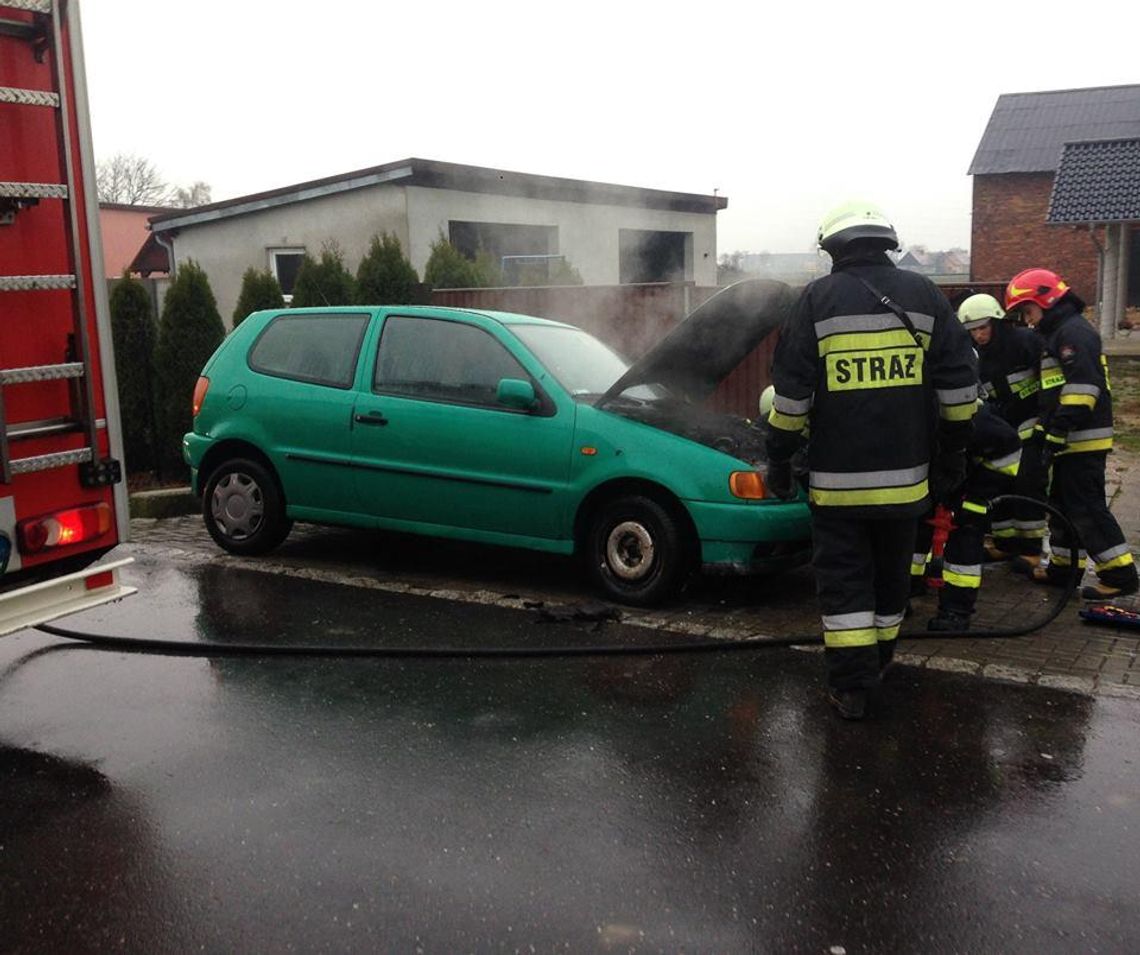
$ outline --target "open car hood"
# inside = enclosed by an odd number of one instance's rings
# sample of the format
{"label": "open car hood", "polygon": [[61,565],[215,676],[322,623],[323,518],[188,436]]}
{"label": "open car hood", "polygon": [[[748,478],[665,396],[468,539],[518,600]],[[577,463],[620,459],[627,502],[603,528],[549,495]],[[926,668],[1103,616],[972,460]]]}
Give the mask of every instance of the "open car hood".
{"label": "open car hood", "polygon": [[791,288],[782,282],[760,279],[749,279],[734,284],[719,291],[691,312],[655,347],[631,366],[596,403],[600,408],[629,388],[646,384],[661,384],[675,396],[697,404],[713,393],[718,386],[770,332],[779,327],[796,299]]}

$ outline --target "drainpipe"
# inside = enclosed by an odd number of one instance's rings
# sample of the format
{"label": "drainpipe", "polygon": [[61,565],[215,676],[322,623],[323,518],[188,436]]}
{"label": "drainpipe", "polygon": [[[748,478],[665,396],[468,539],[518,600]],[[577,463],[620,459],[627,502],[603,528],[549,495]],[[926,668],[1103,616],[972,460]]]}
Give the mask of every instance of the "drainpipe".
{"label": "drainpipe", "polygon": [[155,232],[154,234],[156,241],[160,245],[168,252],[168,259],[170,266],[169,274],[173,279],[176,269],[176,264],[173,246],[172,242],[165,240],[163,232]]}

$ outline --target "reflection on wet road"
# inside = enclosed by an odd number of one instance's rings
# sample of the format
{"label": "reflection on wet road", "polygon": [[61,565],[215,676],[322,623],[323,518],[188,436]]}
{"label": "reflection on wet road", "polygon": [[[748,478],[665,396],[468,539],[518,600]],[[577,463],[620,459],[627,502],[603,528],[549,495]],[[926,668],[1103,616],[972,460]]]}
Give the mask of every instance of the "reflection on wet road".
{"label": "reflection on wet road", "polygon": [[[1140,951],[1134,861],[1140,851],[1140,776],[1134,756],[1140,706],[900,667],[877,718],[861,726],[837,722],[822,704],[817,655],[785,650],[710,656],[515,661],[199,660],[142,657],[77,649],[35,653],[52,639],[27,633],[0,643],[0,914],[4,951],[527,951],[828,951]],[[522,644],[661,639],[623,625],[539,624],[531,614],[205,567],[182,571],[146,564],[135,570],[146,595],[68,622],[95,630],[222,640]]]}

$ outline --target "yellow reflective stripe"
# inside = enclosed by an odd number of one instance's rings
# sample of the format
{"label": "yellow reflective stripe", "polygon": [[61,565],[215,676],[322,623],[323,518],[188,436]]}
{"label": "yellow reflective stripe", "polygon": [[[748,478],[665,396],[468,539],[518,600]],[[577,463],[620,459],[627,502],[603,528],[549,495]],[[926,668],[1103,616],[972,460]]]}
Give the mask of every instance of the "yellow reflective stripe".
{"label": "yellow reflective stripe", "polygon": [[802,431],[807,422],[807,415],[791,415],[780,412],[774,408],[770,411],[768,422],[772,427],[782,430],[792,432],[797,432]]}
{"label": "yellow reflective stripe", "polygon": [[840,333],[825,337],[818,342],[818,352],[821,357],[831,353],[845,351],[880,350],[894,348],[918,350],[914,339],[907,330],[900,328],[885,331]]}
{"label": "yellow reflective stripe", "polygon": [[912,577],[921,577],[925,576],[925,570],[926,566],[925,561],[922,563],[912,563],[910,572]]}
{"label": "yellow reflective stripe", "polygon": [[1059,401],[1060,405],[1083,406],[1091,409],[1095,408],[1097,398],[1093,395],[1083,394],[1061,394]]}
{"label": "yellow reflective stripe", "polygon": [[1045,440],[1051,443],[1062,445],[1066,444],[1066,439],[1064,436],[1047,433],[1045,436]]}
{"label": "yellow reflective stripe", "polygon": [[1113,446],[1113,439],[1109,437],[1095,440],[1073,442],[1067,445],[1064,450],[1058,452],[1058,456],[1070,454],[1076,452],[1083,452],[1105,450],[1110,450]]}
{"label": "yellow reflective stripe", "polygon": [[988,512],[988,506],[985,504],[964,500],[962,504],[963,509],[976,513],[984,514]]}
{"label": "yellow reflective stripe", "polygon": [[928,482],[924,479],[916,484],[893,487],[841,490],[834,490],[811,487],[809,491],[809,498],[812,503],[827,506],[883,505],[913,503],[926,497],[928,492]]}
{"label": "yellow reflective stripe", "polygon": [[1105,570],[1130,565],[1134,563],[1133,554],[1129,552],[1102,563],[1095,563],[1095,569],[1098,573]]}
{"label": "yellow reflective stripe", "polygon": [[1061,386],[1065,383],[1065,378],[1063,373],[1059,372],[1053,372],[1055,373],[1043,374],[1041,380],[1041,390],[1047,390]]}
{"label": "yellow reflective stripe", "polygon": [[883,627],[877,628],[877,638],[879,642],[886,642],[896,639],[900,630],[900,625],[897,624],[889,627]]}
{"label": "yellow reflective stripe", "polygon": [[940,405],[940,417],[945,420],[950,421],[966,421],[972,419],[976,413],[977,407],[975,402],[972,401],[968,403],[956,405]]}
{"label": "yellow reflective stripe", "polygon": [[824,630],[824,637],[825,647],[847,647],[875,645],[878,641],[878,631],[874,627],[844,630]]}
{"label": "yellow reflective stripe", "polygon": [[980,588],[981,582],[981,575],[963,574],[949,570],[943,567],[942,578],[945,583],[967,589],[976,589]]}
{"label": "yellow reflective stripe", "polygon": [[996,538],[1012,538],[1018,535],[1015,529],[1010,527],[1000,529],[996,529],[992,532],[992,536]]}
{"label": "yellow reflective stripe", "polygon": [[1014,477],[1019,473],[1020,458],[1011,464],[997,467],[996,462],[983,461],[983,466],[992,471]]}

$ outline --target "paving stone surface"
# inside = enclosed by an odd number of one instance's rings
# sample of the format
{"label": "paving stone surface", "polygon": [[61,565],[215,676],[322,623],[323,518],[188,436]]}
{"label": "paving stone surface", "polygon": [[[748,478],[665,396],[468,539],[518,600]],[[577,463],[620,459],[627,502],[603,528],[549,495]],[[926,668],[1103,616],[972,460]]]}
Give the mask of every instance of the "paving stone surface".
{"label": "paving stone surface", "polygon": [[[131,520],[131,542],[123,546],[158,554],[177,562],[205,562],[385,590],[422,594],[471,603],[492,603],[535,611],[537,606],[598,604],[571,560],[517,551],[373,532],[298,524],[282,547],[261,558],[241,558],[223,553],[210,539],[199,516]],[[937,608],[935,594],[913,600],[914,613],[905,626],[898,656],[902,664],[975,674],[979,677],[1140,699],[1140,631],[1084,622],[1077,614],[1082,605],[1075,596],[1049,624],[1019,636],[926,639],[924,625]],[[773,578],[699,578],[670,606],[655,609],[619,608],[623,622],[712,639],[732,640],[818,634],[819,621],[811,569],[802,567]],[[973,630],[1037,626],[1054,610],[1063,594],[1011,573],[1007,565],[987,565]],[[1109,456],[1109,501],[1134,551],[1140,542],[1140,455],[1118,452]],[[1132,598],[1117,603],[1140,609],[1140,601]]]}

